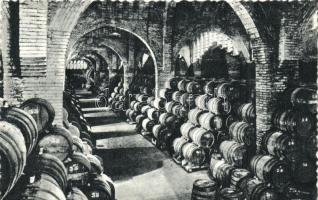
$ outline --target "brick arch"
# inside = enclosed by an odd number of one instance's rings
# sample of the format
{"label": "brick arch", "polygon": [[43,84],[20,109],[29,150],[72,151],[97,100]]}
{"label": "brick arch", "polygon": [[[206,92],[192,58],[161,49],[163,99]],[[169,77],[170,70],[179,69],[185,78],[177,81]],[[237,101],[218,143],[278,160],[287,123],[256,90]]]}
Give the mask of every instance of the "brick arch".
{"label": "brick arch", "polygon": [[87,29],[81,34],[76,37],[78,39],[73,39],[73,43],[70,42],[68,50],[69,52],[74,47],[79,39],[93,31],[102,28],[114,28],[121,31],[125,32],[132,35],[140,40],[142,44],[146,47],[150,54],[150,57],[153,59],[155,71],[155,93],[156,95],[154,96],[158,97],[159,93],[159,71],[157,63],[156,57],[152,49],[146,40],[138,34],[131,30],[131,28],[117,26],[113,24],[99,23],[95,24],[97,25],[91,25],[91,27],[87,27]]}

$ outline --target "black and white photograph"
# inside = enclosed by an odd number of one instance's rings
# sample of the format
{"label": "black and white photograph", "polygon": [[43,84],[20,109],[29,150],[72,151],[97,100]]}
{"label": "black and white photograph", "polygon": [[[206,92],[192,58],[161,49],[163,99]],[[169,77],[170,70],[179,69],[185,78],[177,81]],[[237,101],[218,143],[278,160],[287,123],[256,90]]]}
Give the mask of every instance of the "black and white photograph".
{"label": "black and white photograph", "polygon": [[94,0],[0,0],[0,196],[0,200],[318,200],[317,170],[318,82],[318,0]]}

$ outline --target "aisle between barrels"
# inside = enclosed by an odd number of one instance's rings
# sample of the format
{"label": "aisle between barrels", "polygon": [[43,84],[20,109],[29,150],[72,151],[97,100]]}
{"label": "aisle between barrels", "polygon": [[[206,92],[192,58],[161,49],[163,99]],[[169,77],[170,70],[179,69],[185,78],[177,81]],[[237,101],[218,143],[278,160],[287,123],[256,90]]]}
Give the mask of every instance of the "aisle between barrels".
{"label": "aisle between barrels", "polygon": [[206,171],[201,171],[190,173],[185,172],[179,165],[175,164],[169,155],[160,151],[142,136],[138,134],[134,131],[135,126],[119,120],[112,114],[106,115],[113,119],[102,119],[108,121],[113,121],[114,123],[102,125],[94,120],[97,125],[92,127],[92,129],[97,138],[97,154],[103,158],[104,162],[104,167],[105,173],[109,175],[114,181],[116,189],[116,198],[120,200],[179,200],[190,199],[193,181],[199,178],[207,178]]}

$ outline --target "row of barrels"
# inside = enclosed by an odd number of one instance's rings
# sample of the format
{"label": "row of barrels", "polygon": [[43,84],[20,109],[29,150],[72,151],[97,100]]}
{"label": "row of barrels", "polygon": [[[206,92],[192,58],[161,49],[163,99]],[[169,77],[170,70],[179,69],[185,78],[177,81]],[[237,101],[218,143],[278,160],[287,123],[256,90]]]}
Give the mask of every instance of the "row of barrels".
{"label": "row of barrels", "polygon": [[230,101],[246,99],[247,89],[246,85],[238,81],[213,80],[209,81],[205,80],[191,80],[180,78],[175,77],[175,78],[170,79],[165,82],[165,89],[161,91],[162,97],[170,97],[169,93],[172,93],[178,90],[184,92],[195,94],[200,94],[204,93],[210,95],[214,97],[220,97],[226,99]]}
{"label": "row of barrels", "polygon": [[126,100],[126,95],[124,94],[124,90],[122,82],[119,82],[118,86],[115,87],[113,92],[111,94],[108,100],[109,103],[112,110],[115,111],[121,111],[125,110]]}

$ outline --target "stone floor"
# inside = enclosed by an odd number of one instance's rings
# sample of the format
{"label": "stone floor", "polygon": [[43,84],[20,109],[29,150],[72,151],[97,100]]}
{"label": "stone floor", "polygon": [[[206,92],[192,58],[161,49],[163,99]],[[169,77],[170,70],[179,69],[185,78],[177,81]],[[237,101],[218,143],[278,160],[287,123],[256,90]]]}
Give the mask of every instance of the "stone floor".
{"label": "stone floor", "polygon": [[97,154],[103,158],[104,162],[105,173],[110,176],[114,180],[116,191],[116,198],[119,200],[183,200],[190,199],[193,181],[199,178],[207,178],[206,171],[201,171],[188,173],[175,163],[168,154],[161,151],[155,147],[147,140],[135,132],[134,125],[129,124],[108,109],[86,109],[85,117],[92,126],[92,132],[98,138],[97,143]]}

